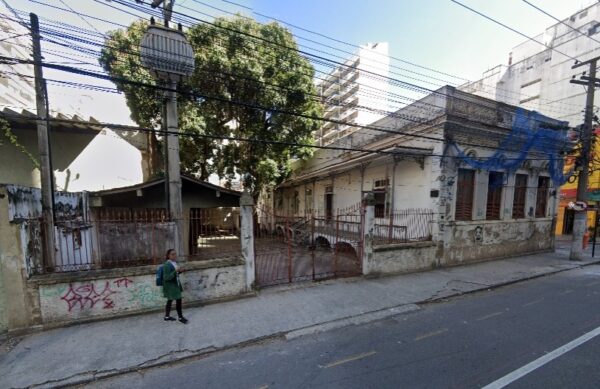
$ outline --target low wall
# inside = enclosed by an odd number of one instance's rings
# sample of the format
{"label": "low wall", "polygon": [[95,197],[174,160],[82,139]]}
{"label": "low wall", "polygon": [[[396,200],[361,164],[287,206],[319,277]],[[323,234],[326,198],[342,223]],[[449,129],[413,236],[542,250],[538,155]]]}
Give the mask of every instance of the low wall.
{"label": "low wall", "polygon": [[368,265],[368,270],[364,273],[367,275],[378,275],[393,274],[426,270],[435,267],[436,263],[436,244],[433,242],[414,242],[412,243],[382,245],[373,247],[373,254]]}
{"label": "low wall", "polygon": [[[43,325],[77,321],[93,318],[111,317],[164,307],[165,300],[162,295],[162,288],[155,285],[155,265],[136,268],[92,271],[68,274],[56,274],[34,277],[29,281],[30,287],[39,292],[39,308]],[[185,303],[217,300],[243,294],[245,290],[245,274],[244,263],[240,260],[215,260],[199,262],[190,262],[184,265],[189,270],[180,276],[184,288],[183,297]]]}
{"label": "low wall", "polygon": [[492,259],[530,254],[552,250],[554,245],[554,234],[551,217],[541,219],[501,221],[478,221],[449,223],[445,228],[445,241],[443,247],[443,253],[440,257],[442,265],[453,265]]}

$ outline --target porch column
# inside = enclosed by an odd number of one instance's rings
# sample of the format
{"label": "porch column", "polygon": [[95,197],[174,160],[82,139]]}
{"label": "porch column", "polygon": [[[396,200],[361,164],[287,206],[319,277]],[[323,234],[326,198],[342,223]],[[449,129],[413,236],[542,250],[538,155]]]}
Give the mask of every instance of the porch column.
{"label": "porch column", "polygon": [[370,265],[373,255],[373,238],[375,223],[375,212],[374,214],[375,199],[373,193],[367,193],[363,199],[363,207],[365,207],[364,225],[363,234],[362,267],[363,275],[368,275],[370,272]]}
{"label": "porch column", "polygon": [[245,263],[245,285],[246,291],[250,291],[253,289],[255,282],[255,261],[253,221],[254,205],[253,198],[248,192],[244,192],[240,199],[241,235],[240,233],[242,255]]}
{"label": "porch column", "polygon": [[367,167],[366,164],[361,164],[360,167],[360,174],[361,178],[360,183],[360,191],[359,196],[361,202],[363,200],[364,184],[364,178],[366,167]]}
{"label": "porch column", "polygon": [[395,187],[396,177],[397,165],[400,159],[396,156],[394,156],[393,159],[392,177],[391,181],[391,185],[390,196],[391,196],[390,203],[390,209],[388,212],[392,215],[395,209],[396,204],[395,199]]}

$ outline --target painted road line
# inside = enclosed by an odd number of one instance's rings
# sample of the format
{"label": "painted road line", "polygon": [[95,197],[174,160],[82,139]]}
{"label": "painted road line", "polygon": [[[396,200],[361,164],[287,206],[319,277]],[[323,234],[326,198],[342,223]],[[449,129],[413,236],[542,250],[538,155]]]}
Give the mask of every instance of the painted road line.
{"label": "painted road line", "polygon": [[566,344],[516,370],[489,384],[481,389],[498,389],[503,388],[533,371],[584,343],[592,339],[600,334],[600,327],[597,328]]}
{"label": "painted road line", "polygon": [[362,359],[373,355],[377,353],[376,351],[371,351],[369,352],[363,353],[353,356],[340,360],[331,363],[327,365],[323,366],[323,368],[329,368],[334,367],[350,362]]}
{"label": "painted road line", "polygon": [[564,295],[569,294],[573,292],[573,290],[566,290],[558,294],[560,295]]}
{"label": "painted road line", "polygon": [[522,307],[525,307],[530,306],[541,302],[545,299],[544,298],[540,298],[542,299],[535,300],[528,303],[522,305]]}
{"label": "painted road line", "polygon": [[498,316],[504,313],[503,311],[499,311],[501,312],[496,312],[476,319],[476,321],[480,321],[488,319],[493,317]]}
{"label": "painted road line", "polygon": [[584,285],[587,287],[590,287],[595,286],[600,284],[600,281],[596,281],[594,282],[592,282]]}
{"label": "painted road line", "polygon": [[418,341],[435,336],[439,335],[443,333],[448,332],[448,330],[449,329],[445,328],[443,329],[429,333],[419,336],[414,339],[414,341]]}

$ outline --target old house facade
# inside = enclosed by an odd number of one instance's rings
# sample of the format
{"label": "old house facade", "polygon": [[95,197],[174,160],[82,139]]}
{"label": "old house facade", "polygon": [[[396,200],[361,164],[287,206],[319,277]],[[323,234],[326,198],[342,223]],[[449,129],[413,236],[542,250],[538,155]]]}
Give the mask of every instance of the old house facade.
{"label": "old house facade", "polygon": [[[555,179],[562,175],[562,154],[567,143],[565,123],[508,105],[459,91],[451,87],[445,87],[331,145],[346,149],[319,149],[311,159],[297,162],[291,178],[280,186],[266,201],[271,203],[276,213],[321,218],[335,224],[336,216],[368,195],[373,198],[375,256],[372,264],[363,265],[362,273],[406,271],[537,252],[553,249],[553,233],[557,202]],[[377,248],[378,241],[382,244],[399,244],[396,252]]]}

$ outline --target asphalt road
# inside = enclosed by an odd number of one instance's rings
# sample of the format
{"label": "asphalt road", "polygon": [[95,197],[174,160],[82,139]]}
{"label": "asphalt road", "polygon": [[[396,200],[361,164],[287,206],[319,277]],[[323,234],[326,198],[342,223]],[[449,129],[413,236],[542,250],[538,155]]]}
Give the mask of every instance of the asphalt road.
{"label": "asphalt road", "polygon": [[[509,286],[423,306],[418,311],[359,326],[354,326],[286,341],[282,340],[216,353],[204,358],[169,366],[132,373],[97,382],[93,387],[104,388],[418,388],[480,388],[501,379],[497,387],[522,388],[600,388],[600,338],[587,334],[600,326],[600,265],[583,268]],[[566,352],[564,346],[586,334],[591,339]],[[526,369],[527,373],[513,380],[507,375],[521,373]]]}

